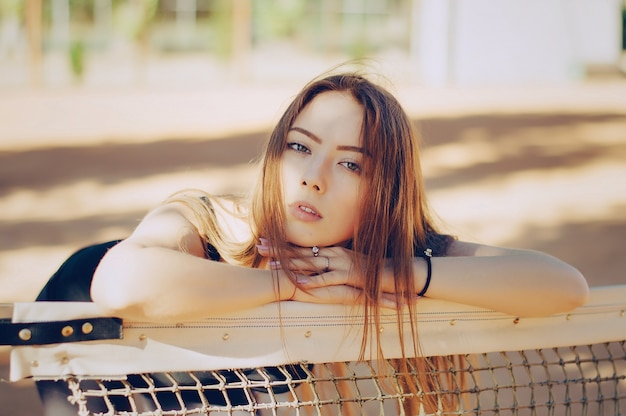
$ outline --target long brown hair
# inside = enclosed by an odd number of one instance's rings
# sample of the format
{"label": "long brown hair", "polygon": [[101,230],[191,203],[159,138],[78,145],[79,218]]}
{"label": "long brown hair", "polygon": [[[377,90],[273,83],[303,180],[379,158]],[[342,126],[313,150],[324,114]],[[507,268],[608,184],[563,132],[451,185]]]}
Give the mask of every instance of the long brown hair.
{"label": "long brown hair", "polygon": [[[364,297],[364,334],[361,346],[361,359],[373,340],[380,346],[380,304],[382,293],[380,271],[385,263],[391,262],[395,279],[395,291],[398,304],[408,304],[411,334],[403,333],[403,311],[398,311],[400,342],[403,347],[406,335],[413,340],[413,357],[419,353],[419,346],[415,318],[416,289],[414,284],[413,265],[415,254],[427,248],[430,235],[436,234],[426,203],[418,149],[419,142],[411,121],[396,98],[386,90],[357,73],[342,73],[328,76],[312,81],[293,100],[274,129],[268,142],[262,167],[261,179],[251,208],[256,232],[272,241],[285,242],[284,219],[279,171],[281,158],[286,146],[287,133],[302,110],[319,94],[332,91],[349,94],[362,106],[364,114],[361,136],[365,153],[362,184],[367,190],[363,195],[361,212],[368,215],[361,215],[351,243],[353,251],[366,256],[354,255],[356,271],[363,279]],[[420,375],[422,388],[434,385],[427,375],[429,366],[421,359],[412,363]],[[413,377],[407,376],[406,384],[416,394],[419,388]],[[407,360],[400,360],[401,372],[407,374],[411,371]],[[290,248],[286,245],[275,253],[280,259]],[[435,247],[440,256],[446,247]],[[382,358],[380,347],[377,354]]]}
{"label": "long brown hair", "polygon": [[[362,184],[368,192],[363,192],[361,211],[368,215],[361,215],[350,245],[355,255],[355,272],[362,277],[364,315],[365,319],[361,353],[363,359],[368,345],[377,345],[378,358],[383,358],[380,346],[380,303],[382,295],[380,272],[384,264],[391,265],[395,279],[395,290],[397,303],[407,305],[410,319],[410,334],[404,334],[404,311],[398,310],[398,328],[404,357],[417,356],[419,351],[415,310],[417,288],[414,283],[413,267],[415,255],[430,247],[436,255],[445,255],[447,240],[432,237],[438,236],[426,203],[419,156],[419,141],[411,121],[396,98],[385,89],[356,72],[326,75],[314,80],[305,86],[292,101],[271,133],[262,157],[260,177],[253,195],[250,214],[253,236],[249,244],[238,247],[238,253],[230,252],[229,257],[244,265],[258,268],[264,261],[255,249],[259,237],[270,239],[275,249],[273,255],[281,261],[286,260],[292,247],[286,242],[280,166],[288,132],[303,109],[321,93],[333,91],[349,94],[362,106],[364,114],[361,135],[365,156],[362,169]],[[431,376],[433,364],[421,359],[404,359],[396,361],[404,375],[402,382],[416,397],[440,383]],[[412,341],[413,351],[403,351],[406,337]],[[436,409],[435,403],[426,398],[421,400],[427,408]],[[418,399],[406,402],[407,411],[419,403]],[[208,228],[214,231],[218,228],[215,223]],[[211,240],[212,232],[203,234]],[[216,246],[218,251],[230,248]],[[437,241],[439,247],[431,247]]]}

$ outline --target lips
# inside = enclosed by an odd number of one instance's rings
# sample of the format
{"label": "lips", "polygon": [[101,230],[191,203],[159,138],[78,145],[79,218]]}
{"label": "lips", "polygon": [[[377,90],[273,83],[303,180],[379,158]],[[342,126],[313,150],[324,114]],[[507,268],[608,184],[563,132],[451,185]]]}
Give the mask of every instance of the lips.
{"label": "lips", "polygon": [[323,217],[316,208],[312,205],[308,203],[302,201],[298,201],[293,203],[289,205],[289,212],[296,218],[305,221],[314,221],[321,220]]}
{"label": "lips", "polygon": [[304,211],[314,215],[318,215],[316,211],[306,206],[300,205],[299,208]]}

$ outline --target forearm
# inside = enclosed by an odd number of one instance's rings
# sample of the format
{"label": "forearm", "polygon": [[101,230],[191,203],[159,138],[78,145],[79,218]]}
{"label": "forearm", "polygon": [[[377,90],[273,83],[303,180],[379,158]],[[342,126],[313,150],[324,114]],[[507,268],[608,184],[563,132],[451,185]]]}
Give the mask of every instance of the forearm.
{"label": "forearm", "polygon": [[[545,254],[531,251],[511,251],[510,254],[487,256],[456,256],[432,258],[432,280],[426,296],[490,309],[518,316],[544,316],[573,309],[585,302],[588,294],[588,287],[582,275],[571,266]],[[416,287],[418,291],[423,287],[426,266],[423,259],[416,259],[418,282]]]}
{"label": "forearm", "polygon": [[287,279],[281,279],[283,296],[276,294],[274,281],[269,270],[254,269],[235,266],[208,260],[188,254],[162,247],[136,247],[129,244],[123,247],[116,247],[107,254],[96,271],[92,287],[92,296],[95,302],[114,315],[129,319],[161,321],[176,321],[200,318],[215,314],[251,308],[276,301],[280,298],[288,298],[287,292],[292,293],[293,287]]}

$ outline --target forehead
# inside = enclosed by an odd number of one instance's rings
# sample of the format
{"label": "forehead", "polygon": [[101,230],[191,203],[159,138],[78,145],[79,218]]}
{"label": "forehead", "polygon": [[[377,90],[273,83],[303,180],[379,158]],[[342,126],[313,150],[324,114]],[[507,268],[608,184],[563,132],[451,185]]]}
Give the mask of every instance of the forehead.
{"label": "forehead", "polygon": [[342,92],[331,91],[319,94],[309,103],[305,107],[296,118],[293,124],[294,127],[301,127],[306,129],[319,136],[323,140],[326,135],[328,139],[335,137],[342,137],[346,139],[353,137],[360,139],[362,123],[363,123],[363,108],[350,94]]}

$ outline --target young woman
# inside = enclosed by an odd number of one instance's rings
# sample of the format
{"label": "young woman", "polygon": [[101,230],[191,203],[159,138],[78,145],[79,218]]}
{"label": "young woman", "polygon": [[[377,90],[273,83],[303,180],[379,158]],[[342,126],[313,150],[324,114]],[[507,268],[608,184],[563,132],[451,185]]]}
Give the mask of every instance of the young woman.
{"label": "young woman", "polygon": [[421,295],[482,307],[520,316],[540,316],[570,310],[586,302],[588,287],[578,270],[553,257],[539,252],[496,247],[461,241],[438,232],[427,208],[419,159],[418,141],[411,123],[398,101],[389,92],[357,73],[343,73],[320,78],[308,84],[293,100],[273,131],[262,158],[260,178],[250,201],[214,197],[200,192],[184,192],[174,196],[148,214],[129,237],[99,252],[90,289],[92,299],[111,315],[133,320],[180,321],[254,307],[272,302],[293,300],[320,303],[362,304],[374,321],[364,323],[366,332],[378,319],[380,308],[408,309],[412,312]]}

